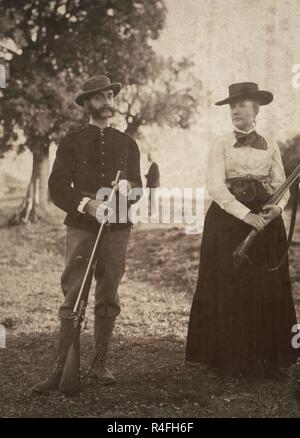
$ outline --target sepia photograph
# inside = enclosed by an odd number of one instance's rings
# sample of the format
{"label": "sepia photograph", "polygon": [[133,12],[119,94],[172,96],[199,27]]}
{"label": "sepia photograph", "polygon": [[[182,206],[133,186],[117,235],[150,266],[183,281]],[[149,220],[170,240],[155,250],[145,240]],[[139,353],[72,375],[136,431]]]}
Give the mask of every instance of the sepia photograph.
{"label": "sepia photograph", "polygon": [[300,217],[297,213],[300,202],[300,0],[0,0],[0,422],[12,419],[96,419],[99,433],[119,433],[135,436],[172,432],[199,434],[203,419],[225,419],[300,418]]}

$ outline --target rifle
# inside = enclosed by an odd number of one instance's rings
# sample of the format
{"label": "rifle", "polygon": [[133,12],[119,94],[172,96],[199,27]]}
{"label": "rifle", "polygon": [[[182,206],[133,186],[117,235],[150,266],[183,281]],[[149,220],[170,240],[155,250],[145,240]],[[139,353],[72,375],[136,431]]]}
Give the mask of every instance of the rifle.
{"label": "rifle", "polygon": [[[297,204],[297,197],[300,173],[300,165],[298,165],[287,179],[275,192],[267,204],[277,205],[287,191],[296,183],[295,202],[295,206],[293,210],[292,217],[291,226],[288,240],[290,245],[292,239],[293,229],[295,224]],[[242,264],[245,260],[249,259],[247,254],[259,232],[255,229],[252,229],[251,231],[235,250],[233,254],[233,260],[235,268],[238,269]],[[278,267],[270,269],[270,271],[278,269]],[[271,222],[269,221],[265,224],[267,225]]]}
{"label": "rifle", "polygon": [[[99,249],[102,243],[107,220],[104,219],[102,222],[98,232],[88,264],[82,283],[73,311],[72,317],[74,322],[74,327],[73,331],[72,342],[69,348],[59,385],[59,392],[69,396],[79,395],[81,387],[80,364],[80,339],[81,327],[85,320],[85,314],[91,282],[94,274],[95,267],[97,262]],[[115,187],[121,179],[122,171],[118,170],[115,180]],[[108,205],[112,201],[116,190],[113,188],[108,201]]]}

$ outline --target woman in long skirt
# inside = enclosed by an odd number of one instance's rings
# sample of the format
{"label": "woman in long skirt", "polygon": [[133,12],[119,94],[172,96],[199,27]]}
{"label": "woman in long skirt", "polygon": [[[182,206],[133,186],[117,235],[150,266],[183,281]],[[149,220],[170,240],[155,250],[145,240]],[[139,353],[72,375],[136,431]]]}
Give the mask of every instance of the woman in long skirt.
{"label": "woman in long skirt", "polygon": [[[279,149],[275,141],[269,142],[255,131],[255,119],[261,105],[266,105],[272,101],[273,95],[267,91],[259,90],[256,83],[239,83],[229,86],[229,97],[216,105],[229,104],[234,127],[234,131],[220,138],[211,148],[208,168],[207,189],[213,201],[206,215],[201,248],[198,280],[190,315],[186,351],[186,362],[207,365],[220,371],[234,375],[259,369],[275,369],[289,366],[297,360],[298,351],[292,347],[293,327],[297,322],[292,296],[288,257],[279,269],[271,272],[263,270],[278,263],[286,249],[286,233],[281,214],[289,198],[287,193],[277,205],[267,205],[262,215],[258,214],[276,189],[285,182],[285,174]],[[260,231],[249,255],[256,264],[244,263],[239,270],[234,268],[232,255],[235,249],[248,234],[253,227]]]}

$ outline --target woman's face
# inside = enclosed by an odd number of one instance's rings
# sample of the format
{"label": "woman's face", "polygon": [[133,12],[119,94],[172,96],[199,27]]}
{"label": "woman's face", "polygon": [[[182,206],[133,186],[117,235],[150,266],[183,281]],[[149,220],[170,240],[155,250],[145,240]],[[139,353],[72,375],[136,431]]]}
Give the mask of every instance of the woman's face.
{"label": "woman's face", "polygon": [[230,107],[232,122],[235,127],[241,130],[248,130],[252,128],[255,121],[256,116],[258,112],[258,103],[248,99],[244,99],[242,100],[238,100],[231,103]]}

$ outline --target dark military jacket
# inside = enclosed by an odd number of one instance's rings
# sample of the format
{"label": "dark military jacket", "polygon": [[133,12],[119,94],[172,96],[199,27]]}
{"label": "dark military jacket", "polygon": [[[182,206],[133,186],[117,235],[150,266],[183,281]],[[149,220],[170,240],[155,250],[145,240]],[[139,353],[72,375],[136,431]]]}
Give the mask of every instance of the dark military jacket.
{"label": "dark military jacket", "polygon": [[160,176],[159,167],[157,163],[153,162],[150,167],[147,175],[145,175],[147,180],[147,182],[146,187],[153,188],[158,188],[160,185]]}
{"label": "dark military jacket", "polygon": [[[94,199],[98,190],[103,187],[111,188],[111,183],[114,179],[118,170],[123,170],[125,178],[131,182],[134,187],[142,187],[140,171],[140,153],[136,142],[128,135],[110,127],[101,130],[94,125],[90,125],[79,131],[69,133],[63,138],[58,147],[52,171],[49,180],[49,190],[51,198],[55,205],[67,213],[64,224],[96,233],[99,228],[99,224],[96,219],[87,214],[80,213],[77,209],[83,197],[88,196]],[[131,225],[131,223],[112,224],[112,230]]]}

